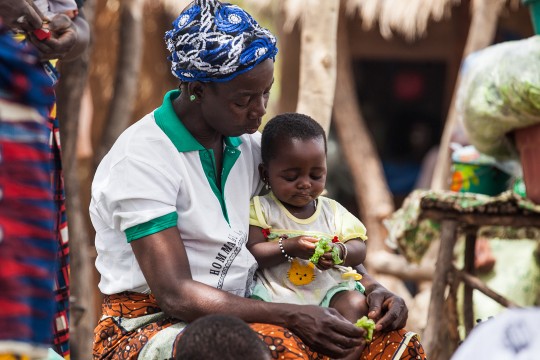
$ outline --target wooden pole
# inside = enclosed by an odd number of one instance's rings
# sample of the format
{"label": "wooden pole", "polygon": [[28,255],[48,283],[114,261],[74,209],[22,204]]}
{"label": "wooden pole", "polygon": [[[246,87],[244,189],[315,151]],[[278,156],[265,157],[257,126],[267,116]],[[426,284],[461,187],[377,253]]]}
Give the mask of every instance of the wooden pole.
{"label": "wooden pole", "polygon": [[[473,225],[464,227],[463,231],[464,231],[466,238],[464,261],[464,271],[471,275],[475,275],[475,250],[478,230],[478,226]],[[463,305],[463,319],[466,335],[467,337],[473,328],[474,324],[473,290],[473,288],[465,282],[464,286]]]}
{"label": "wooden pole", "polygon": [[458,224],[456,220],[443,220],[441,223],[441,245],[439,249],[437,263],[434,276],[428,313],[428,319],[424,335],[424,346],[429,357],[434,359],[443,360],[448,359],[452,351],[451,346],[448,341],[449,333],[447,323],[450,319],[445,310],[445,303],[446,291],[448,283],[448,276],[453,268],[453,251],[456,240],[456,236]]}
{"label": "wooden pole", "polygon": [[320,123],[327,133],[329,132],[334,98],[334,92],[336,81],[336,41],[340,0],[311,0],[305,10],[305,14],[302,19],[301,38],[300,71],[299,95],[296,111],[310,116]]}
{"label": "wooden pole", "polygon": [[393,200],[385,179],[380,159],[364,120],[359,106],[352,67],[345,16],[343,15],[339,22],[338,35],[337,80],[336,93],[334,107],[334,120],[337,134],[352,175],[357,201],[362,215],[362,219],[368,230],[368,248],[370,252],[381,251],[385,249],[384,240],[386,236],[386,231],[382,223],[383,219],[392,214],[394,207]]}
{"label": "wooden pole", "polygon": [[[471,53],[482,49],[492,44],[496,31],[498,18],[506,0],[471,0],[472,17],[466,43],[462,57],[462,65],[464,59]],[[449,188],[450,170],[450,142],[457,122],[456,101],[457,94],[461,81],[461,72],[456,82],[443,133],[436,165],[434,171],[431,187],[434,190],[444,190]]]}
{"label": "wooden pole", "polygon": [[116,75],[114,86],[114,92],[109,111],[99,146],[96,150],[95,155],[95,165],[97,166],[105,155],[113,145],[119,135],[129,126],[135,103],[136,96],[138,89],[138,81],[142,59],[143,43],[143,30],[142,17],[144,0],[125,0],[120,3],[120,34]]}

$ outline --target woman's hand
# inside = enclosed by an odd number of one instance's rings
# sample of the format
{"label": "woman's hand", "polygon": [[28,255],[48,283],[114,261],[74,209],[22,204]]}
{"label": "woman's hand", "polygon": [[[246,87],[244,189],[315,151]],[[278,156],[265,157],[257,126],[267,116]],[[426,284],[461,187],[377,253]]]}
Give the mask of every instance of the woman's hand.
{"label": "woman's hand", "polygon": [[406,324],[408,316],[408,310],[404,300],[400,297],[387,290],[386,288],[379,286],[367,295],[367,301],[369,308],[368,317],[376,321],[376,331],[389,331],[403,328]]}
{"label": "woman's hand", "polygon": [[360,265],[356,268],[363,276],[362,283],[366,289],[365,293],[367,298],[367,303],[369,308],[368,313],[368,317],[372,319],[376,322],[376,331],[390,331],[403,328],[406,324],[408,316],[408,310],[404,300],[400,297],[394,294],[372,279],[370,275],[366,272],[364,267]]}
{"label": "woman's hand", "polygon": [[69,53],[76,43],[78,38],[78,33],[71,19],[66,14],[58,14],[52,18],[49,24],[49,30],[51,33],[51,38],[44,40],[40,40],[32,33],[29,34],[29,38],[32,43],[40,51],[42,59],[47,60],[59,58],[58,59],[63,58],[68,53]]}
{"label": "woman's hand", "polygon": [[90,31],[89,26],[85,19],[82,10],[74,20],[70,19],[66,14],[58,14],[52,19],[49,25],[49,29],[51,33],[51,37],[45,40],[40,40],[33,34],[29,34],[28,39],[37,47],[40,52],[42,59],[46,60],[55,59],[61,59],[64,61],[70,61],[80,56],[87,47],[90,41]]}
{"label": "woman's hand", "polygon": [[311,349],[328,356],[332,358],[341,358],[349,354],[359,346],[364,346],[365,342],[364,338],[365,330],[357,327],[338,313],[338,311],[332,308],[324,308],[317,306],[306,305],[298,307],[302,310],[291,313],[289,322],[285,325],[306,343]]}
{"label": "woman's hand", "polygon": [[0,3],[0,17],[5,24],[12,29],[19,29],[28,32],[41,28],[42,24],[42,20],[40,15],[36,9],[28,2],[24,0],[2,0]]}

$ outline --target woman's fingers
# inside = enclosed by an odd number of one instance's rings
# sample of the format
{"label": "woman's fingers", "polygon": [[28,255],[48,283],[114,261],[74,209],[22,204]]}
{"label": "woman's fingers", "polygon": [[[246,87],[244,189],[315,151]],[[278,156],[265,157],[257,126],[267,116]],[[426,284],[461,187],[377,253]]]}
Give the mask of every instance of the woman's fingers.
{"label": "woman's fingers", "polygon": [[408,310],[402,298],[398,297],[387,299],[383,304],[383,309],[387,309],[383,316],[377,322],[377,330],[394,330],[403,328],[406,324],[408,316]]}
{"label": "woman's fingers", "polygon": [[356,327],[350,322],[344,318],[334,309],[315,306],[303,306],[301,311],[296,314],[294,324],[291,324],[291,329],[314,350],[328,356],[335,358],[340,358],[345,356],[352,352],[355,348],[364,344],[364,330]]}
{"label": "woman's fingers", "polygon": [[42,20],[39,13],[25,0],[2,0],[0,3],[0,16],[6,25],[14,29],[20,29],[29,32],[42,27]]}
{"label": "woman's fingers", "polygon": [[405,326],[408,316],[408,311],[404,300],[383,288],[381,290],[372,292],[368,296],[368,302],[369,308],[368,317],[376,321],[376,331],[389,330],[394,330],[402,328]]}

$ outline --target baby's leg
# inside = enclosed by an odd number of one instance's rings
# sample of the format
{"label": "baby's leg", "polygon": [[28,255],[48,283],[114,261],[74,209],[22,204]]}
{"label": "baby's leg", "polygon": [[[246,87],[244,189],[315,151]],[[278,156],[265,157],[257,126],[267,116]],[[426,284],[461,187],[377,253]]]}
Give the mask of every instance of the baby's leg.
{"label": "baby's leg", "polygon": [[366,298],[363,294],[358,291],[343,291],[338,293],[333,296],[330,302],[330,307],[334,308],[340,312],[345,318],[354,323],[363,316],[368,314],[368,307]]}
{"label": "baby's leg", "polygon": [[[342,291],[333,296],[330,302],[330,307],[335,308],[342,315],[351,322],[356,323],[357,320],[368,313],[368,307],[366,297],[361,293],[357,291]],[[351,354],[342,360],[359,360],[364,347],[360,347]]]}

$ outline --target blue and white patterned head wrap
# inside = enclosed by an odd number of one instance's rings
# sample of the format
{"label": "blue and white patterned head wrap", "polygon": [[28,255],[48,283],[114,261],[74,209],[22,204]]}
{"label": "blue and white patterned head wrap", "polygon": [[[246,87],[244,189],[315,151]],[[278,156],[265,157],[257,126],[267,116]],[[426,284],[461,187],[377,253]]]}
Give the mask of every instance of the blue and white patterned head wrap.
{"label": "blue and white patterned head wrap", "polygon": [[223,82],[228,81],[240,74],[248,71],[261,62],[269,58],[274,59],[277,52],[276,39],[268,30],[262,27],[246,12],[238,6],[220,2],[216,0],[195,0],[173,23],[173,29],[166,32],[165,37],[167,47],[171,54],[168,58],[172,63],[171,69],[174,76],[185,82],[199,81],[206,82]]}

